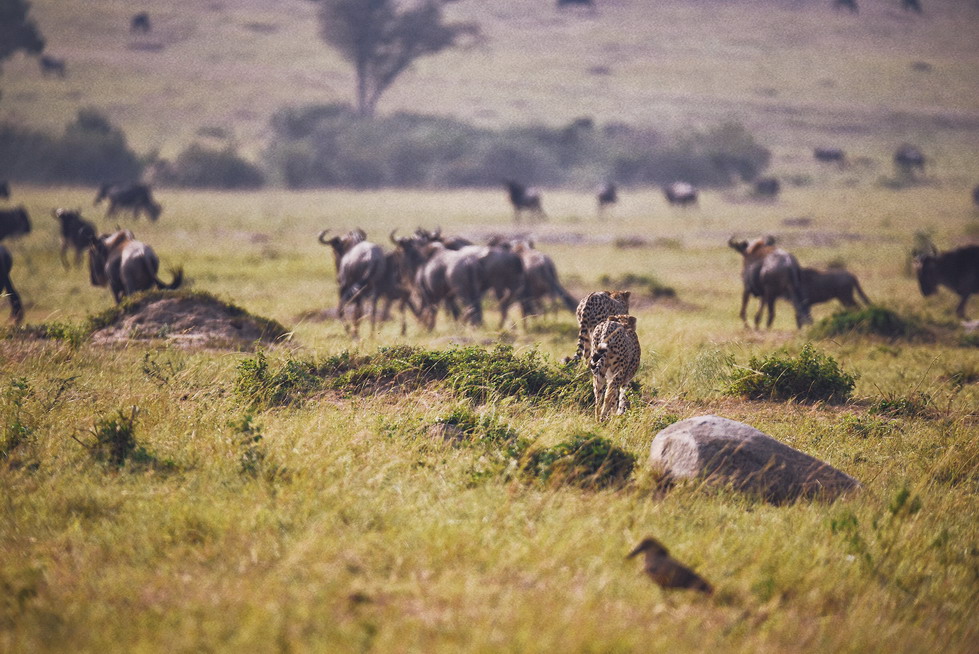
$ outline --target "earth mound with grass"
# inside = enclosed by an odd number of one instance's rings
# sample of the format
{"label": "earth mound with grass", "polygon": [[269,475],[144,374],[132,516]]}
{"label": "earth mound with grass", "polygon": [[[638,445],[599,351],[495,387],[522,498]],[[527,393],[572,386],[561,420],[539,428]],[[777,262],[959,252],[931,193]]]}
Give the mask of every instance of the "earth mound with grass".
{"label": "earth mound with grass", "polygon": [[90,320],[94,329],[91,336],[92,343],[103,344],[125,343],[134,340],[165,340],[181,347],[193,347],[248,349],[256,342],[272,342],[286,335],[289,331],[276,321],[255,315],[204,292],[172,292],[156,291],[136,296]]}

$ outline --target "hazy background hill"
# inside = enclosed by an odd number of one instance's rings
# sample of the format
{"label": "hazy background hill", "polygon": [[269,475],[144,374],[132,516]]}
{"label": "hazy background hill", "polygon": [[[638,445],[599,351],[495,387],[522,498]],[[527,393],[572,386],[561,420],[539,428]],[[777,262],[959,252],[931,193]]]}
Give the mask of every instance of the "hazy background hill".
{"label": "hazy background hill", "polygon": [[[774,154],[772,169],[782,174],[811,169],[811,148],[817,145],[837,145],[859,158],[870,176],[889,173],[892,150],[904,140],[919,145],[934,162],[931,174],[950,186],[971,186],[979,176],[979,6],[974,0],[924,0],[922,16],[902,11],[897,0],[862,0],[860,15],[834,11],[828,1],[596,0],[597,11],[559,11],[550,0],[462,1],[450,6],[451,17],[479,22],[487,38],[483,46],[427,58],[396,83],[378,105],[382,116],[401,111],[437,114],[491,128],[538,123],[556,126],[584,116],[601,125],[619,121],[671,131],[709,127],[726,120],[741,123]],[[313,1],[214,0],[199,2],[164,0],[143,4],[119,0],[34,0],[33,13],[48,42],[47,53],[67,60],[67,79],[42,78],[35,61],[20,56],[6,63],[1,81],[0,119],[60,131],[82,106],[98,108],[123,130],[135,150],[171,158],[195,141],[233,141],[244,155],[257,160],[271,139],[270,117],[285,106],[352,101],[354,79],[350,68],[318,38]],[[130,35],[129,17],[141,8],[150,11],[154,30],[148,35]]]}

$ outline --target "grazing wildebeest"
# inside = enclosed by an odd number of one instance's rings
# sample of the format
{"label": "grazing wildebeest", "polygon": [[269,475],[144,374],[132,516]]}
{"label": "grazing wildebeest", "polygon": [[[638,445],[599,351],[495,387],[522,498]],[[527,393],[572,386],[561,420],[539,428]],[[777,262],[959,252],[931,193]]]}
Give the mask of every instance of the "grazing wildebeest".
{"label": "grazing wildebeest", "polygon": [[804,267],[800,268],[800,279],[803,293],[808,307],[834,299],[838,300],[848,309],[857,307],[858,303],[854,299],[854,291],[866,305],[871,305],[870,301],[863,291],[856,277],[850,272],[840,269],[821,271],[813,268]]}
{"label": "grazing wildebeest", "polygon": [[[318,237],[319,242],[333,249],[339,292],[339,298],[337,312],[345,327],[354,337],[358,337],[359,323],[364,311],[364,306],[369,305],[371,309],[371,334],[376,329],[377,306],[386,275],[386,259],[381,247],[366,240],[366,234],[359,229],[342,236],[336,236],[328,240],[324,238],[329,230],[323,230]],[[345,322],[345,306],[351,303],[354,307],[352,327]]]}
{"label": "grazing wildebeest", "polygon": [[607,208],[617,203],[618,201],[617,187],[613,182],[609,181],[604,184],[599,190],[597,195],[598,213],[599,218],[603,217]]}
{"label": "grazing wildebeest", "polygon": [[524,314],[529,311],[537,312],[539,308],[538,304],[546,299],[550,299],[551,303],[561,303],[568,311],[575,312],[578,302],[560,283],[555,265],[551,257],[535,249],[532,241],[526,240],[518,240],[511,243],[511,248],[521,259],[524,271],[525,287]]}
{"label": "grazing wildebeest", "polygon": [[896,151],[894,155],[894,165],[901,171],[906,174],[912,174],[915,170],[922,171],[924,170],[926,159],[920,149],[910,144],[902,144]]}
{"label": "grazing wildebeest", "polygon": [[7,297],[11,306],[11,317],[17,325],[23,320],[23,306],[20,296],[15,289],[11,279],[12,257],[8,249],[0,243],[0,288]]}
{"label": "grazing wildebeest", "polygon": [[698,189],[691,184],[684,182],[675,182],[664,188],[664,194],[668,202],[672,205],[686,206],[698,203]]}
{"label": "grazing wildebeest", "polygon": [[768,316],[766,327],[770,328],[774,320],[775,312],[775,301],[780,297],[787,297],[793,305],[797,327],[801,328],[805,324],[813,322],[808,310],[806,297],[802,288],[800,267],[796,258],[785,250],[775,247],[773,238],[764,239],[760,238],[750,243],[746,241],[736,241],[732,237],[727,244],[743,256],[743,268],[742,272],[743,292],[740,317],[747,327],[746,312],[748,301],[751,296],[761,297],[761,302],[754,319],[756,330],[759,326],[763,311],[768,307]]}
{"label": "grazing wildebeest", "polygon": [[160,204],[154,201],[150,187],[141,183],[126,183],[122,184],[104,183],[100,188],[94,202],[96,206],[104,199],[108,199],[107,217],[111,217],[118,209],[127,209],[132,211],[133,219],[137,219],[140,212],[145,212],[151,221],[156,221],[162,213],[162,208]]}
{"label": "grazing wildebeest", "polygon": [[[403,249],[396,247],[393,251],[385,253],[385,274],[379,288],[379,296],[383,301],[381,312],[381,320],[389,319],[391,306],[397,302],[401,315],[401,336],[405,335],[407,331],[407,309],[411,311],[416,318],[420,318],[419,310],[412,297],[414,269],[407,254]],[[395,246],[399,246],[399,240],[395,238],[393,229],[389,237]]]}
{"label": "grazing wildebeest", "polygon": [[10,189],[8,181],[0,181],[0,198],[5,199],[9,199],[10,195]]}
{"label": "grazing wildebeest", "polygon": [[16,208],[5,210],[0,210],[0,241],[9,236],[17,236],[27,234],[31,232],[31,224],[29,216],[26,210],[22,205]]}
{"label": "grazing wildebeest", "polygon": [[920,14],[923,13],[922,7],[919,0],[902,0],[901,4],[903,9],[906,11],[912,11]]}
{"label": "grazing wildebeest", "polygon": [[542,199],[540,191],[535,188],[529,188],[513,180],[507,180],[503,182],[508,191],[509,199],[514,209],[514,214],[515,222],[520,222],[522,212],[525,211],[529,212],[530,216],[542,220],[547,218],[542,206]]}
{"label": "grazing wildebeest", "polygon": [[149,33],[151,30],[151,24],[149,12],[143,11],[133,15],[130,22],[130,31],[133,33]]}
{"label": "grazing wildebeest", "polygon": [[39,64],[42,76],[54,75],[60,78],[65,78],[67,74],[67,66],[65,60],[46,55],[42,55],[39,59]]}
{"label": "grazing wildebeest", "polygon": [[915,256],[914,265],[922,294],[927,297],[935,293],[939,285],[944,285],[960,296],[960,301],[956,309],[956,315],[961,319],[966,320],[965,310],[968,299],[972,293],[979,293],[979,245],[969,245],[942,253],[932,252]]}
{"label": "grazing wildebeest", "polygon": [[153,289],[173,290],[179,288],[183,279],[182,267],[174,270],[172,283],[167,284],[158,277],[159,260],[151,247],[136,239],[130,230],[119,230],[114,233],[100,236],[93,241],[89,248],[89,259],[90,279],[93,286],[109,286],[114,298],[118,304],[125,297],[141,291]]}
{"label": "grazing wildebeest", "polygon": [[74,248],[76,255],[76,266],[81,264],[83,254],[96,239],[97,233],[94,224],[82,218],[80,211],[58,208],[52,212],[53,217],[60,222],[61,247],[60,258],[63,266],[67,268],[69,264],[66,254],[69,248]]}
{"label": "grazing wildebeest", "polygon": [[817,161],[826,162],[833,162],[842,165],[845,163],[846,158],[844,150],[834,147],[816,147],[813,151],[814,157]]}
{"label": "grazing wildebeest", "polygon": [[859,12],[858,6],[856,0],[834,0],[833,5],[834,9],[840,10],[842,9],[846,9],[855,14]]}
{"label": "grazing wildebeest", "polygon": [[754,193],[756,196],[772,198],[778,195],[780,191],[780,183],[778,179],[774,177],[766,177],[757,179],[754,185]]}

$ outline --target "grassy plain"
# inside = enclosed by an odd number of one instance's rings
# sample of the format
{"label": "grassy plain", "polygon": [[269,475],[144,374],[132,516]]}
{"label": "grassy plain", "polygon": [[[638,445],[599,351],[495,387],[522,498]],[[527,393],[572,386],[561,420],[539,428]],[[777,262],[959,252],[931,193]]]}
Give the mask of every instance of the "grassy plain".
{"label": "grassy plain", "polygon": [[[793,354],[808,340],[782,305],[773,332],[744,331],[737,320],[739,257],[724,245],[728,236],[775,232],[806,263],[846,262],[879,304],[949,322],[953,297],[921,298],[904,265],[914,230],[928,228],[943,247],[969,239],[979,219],[972,207],[931,186],[893,192],[870,184],[860,189],[790,189],[775,203],[749,202],[734,191],[705,194],[700,210],[672,210],[653,192],[629,193],[606,224],[595,221],[590,195],[549,192],[550,222],[530,229],[576,295],[596,287],[601,275],[648,274],[677,289],[677,301],[639,302],[643,401],[624,416],[599,426],[588,410],[500,398],[474,407],[542,446],[593,431],[639,457],[634,481],[621,490],[587,491],[487,473],[486,453],[433,440],[427,428],[467,402],[437,385],[410,393],[322,393],[296,406],[255,411],[234,393],[235,368],[249,353],[175,349],[141,342],[120,348],[15,340],[0,341],[3,423],[27,428],[27,438],[0,465],[0,586],[0,650],[9,651],[363,650],[368,651],[704,651],[971,651],[979,635],[973,618],[979,594],[979,447],[976,440],[978,352],[953,342],[917,343],[853,337],[815,343],[858,377],[854,401],[840,407],[743,401],[721,393],[729,364],[785,347]],[[364,226],[373,239],[421,224],[476,237],[514,229],[500,193],[407,191],[214,194],[159,191],[166,211],[157,225],[124,223],[155,247],[166,265],[184,265],[191,284],[294,328],[293,340],[267,351],[272,363],[403,343],[438,349],[458,344],[512,343],[519,353],[537,349],[554,361],[574,350],[574,318],[567,313],[497,332],[492,308],[485,329],[460,328],[442,321],[432,335],[386,322],[375,337],[351,344],[337,322],[315,316],[336,302],[332,260],[314,237],[319,230]],[[706,413],[743,420],[842,469],[866,483],[866,491],[846,501],[776,507],[692,485],[658,496],[643,461],[662,421]],[[35,216],[35,232],[11,245],[29,322],[76,321],[112,305],[108,292],[90,287],[84,270],[60,268],[51,205],[88,205],[89,189],[22,189],[21,198]],[[663,594],[623,554],[646,534],[654,534],[720,588],[714,600]],[[98,420],[138,405],[135,438],[166,467],[95,463],[83,445]],[[912,397],[920,391],[933,398],[927,415],[889,418],[867,413],[876,399]],[[809,228],[784,227],[784,217],[812,216]],[[614,243],[638,238],[650,245],[622,250]],[[261,457],[247,439],[258,433]],[[834,309],[817,306],[817,320]]]}

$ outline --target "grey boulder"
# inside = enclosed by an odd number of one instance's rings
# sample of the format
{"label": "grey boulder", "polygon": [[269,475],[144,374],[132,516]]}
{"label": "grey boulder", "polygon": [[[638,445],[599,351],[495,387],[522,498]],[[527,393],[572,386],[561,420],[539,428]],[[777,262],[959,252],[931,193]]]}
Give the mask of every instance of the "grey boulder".
{"label": "grey boulder", "polygon": [[804,498],[833,499],[862,487],[857,480],[828,464],[783,443],[746,424],[714,415],[706,415],[686,419],[672,424],[658,433],[651,445],[650,464],[669,479],[700,478],[710,483],[726,484],[742,492],[759,496],[768,501],[778,503]]}

